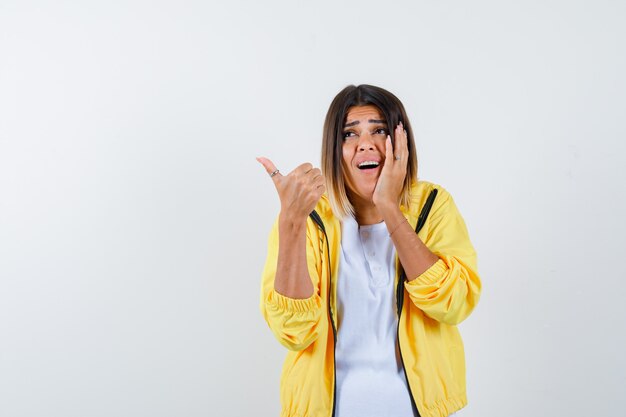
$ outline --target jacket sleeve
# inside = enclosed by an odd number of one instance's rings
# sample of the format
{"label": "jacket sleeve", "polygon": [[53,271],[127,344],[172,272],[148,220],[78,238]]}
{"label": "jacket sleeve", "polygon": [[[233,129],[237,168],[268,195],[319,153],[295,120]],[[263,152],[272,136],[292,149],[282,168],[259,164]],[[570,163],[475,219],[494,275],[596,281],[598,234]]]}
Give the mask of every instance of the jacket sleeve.
{"label": "jacket sleeve", "polygon": [[309,234],[309,230],[307,226],[307,242],[306,247],[308,268],[314,287],[314,292],[312,296],[306,299],[296,299],[285,296],[277,292],[274,288],[274,282],[277,266],[279,244],[278,221],[276,221],[271,231],[268,243],[268,252],[262,278],[262,283],[260,309],[263,316],[278,341],[289,350],[297,351],[306,349],[320,334],[320,322],[324,309],[322,300],[320,296],[320,269],[318,269],[318,260],[316,256],[320,251],[315,249]]}
{"label": "jacket sleeve", "polygon": [[430,225],[426,239],[424,243],[439,259],[435,264],[413,280],[405,282],[405,287],[412,302],[428,316],[440,322],[452,325],[458,324],[468,317],[478,302],[481,291],[481,281],[477,271],[477,262],[476,253],[470,241],[466,225],[451,196],[448,192],[440,188],[439,202],[430,214]]}

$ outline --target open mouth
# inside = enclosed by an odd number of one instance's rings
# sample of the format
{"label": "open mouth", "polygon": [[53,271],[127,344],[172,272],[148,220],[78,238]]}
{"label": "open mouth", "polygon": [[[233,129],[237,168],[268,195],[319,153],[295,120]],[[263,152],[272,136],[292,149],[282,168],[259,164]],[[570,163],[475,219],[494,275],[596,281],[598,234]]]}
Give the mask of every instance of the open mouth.
{"label": "open mouth", "polygon": [[358,164],[358,168],[361,170],[365,170],[374,169],[378,167],[380,165],[379,162],[375,161],[365,161]]}

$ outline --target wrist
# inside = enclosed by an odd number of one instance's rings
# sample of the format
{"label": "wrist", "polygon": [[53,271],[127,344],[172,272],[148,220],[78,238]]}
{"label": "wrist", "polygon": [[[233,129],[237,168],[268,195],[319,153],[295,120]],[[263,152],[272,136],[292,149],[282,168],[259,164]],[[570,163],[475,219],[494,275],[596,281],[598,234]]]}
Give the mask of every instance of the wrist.
{"label": "wrist", "polygon": [[290,229],[294,229],[305,228],[306,224],[307,216],[298,215],[284,211],[279,212],[279,225],[285,228]]}
{"label": "wrist", "polygon": [[398,204],[393,202],[386,202],[384,203],[380,203],[376,205],[379,212],[383,217],[385,221],[390,220],[397,217],[398,215],[402,216],[400,208]]}

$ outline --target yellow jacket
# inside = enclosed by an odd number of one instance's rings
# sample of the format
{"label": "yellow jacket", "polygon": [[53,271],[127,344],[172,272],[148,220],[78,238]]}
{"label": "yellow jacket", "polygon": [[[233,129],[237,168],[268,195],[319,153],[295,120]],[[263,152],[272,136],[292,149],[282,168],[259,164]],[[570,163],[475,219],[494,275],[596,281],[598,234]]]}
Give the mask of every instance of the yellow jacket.
{"label": "yellow jacket", "polygon": [[[468,316],[478,303],[482,284],[477,273],[476,253],[470,241],[465,223],[449,193],[439,185],[424,181],[418,181],[413,185],[410,211],[401,205],[401,211],[415,230],[418,214],[434,186],[439,190],[428,217],[418,236],[440,260],[414,280],[404,282],[403,300],[398,329],[399,346],[411,395],[421,417],[445,417],[467,405],[463,341],[456,326]],[[314,294],[309,299],[291,299],[274,291],[274,283],[278,254],[278,222],[275,223],[269,237],[268,254],[263,273],[260,308],[264,317],[278,341],[288,349],[281,376],[280,395],[282,408],[281,417],[330,417],[334,415],[335,381],[334,354],[337,318],[335,305],[341,235],[340,221],[333,215],[327,197],[323,196],[315,209],[323,221],[330,246],[328,247],[324,233],[310,218],[307,222],[307,251],[308,269],[315,288]],[[396,255],[396,270],[400,272],[399,262]],[[396,277],[396,287],[399,279],[399,273]]]}

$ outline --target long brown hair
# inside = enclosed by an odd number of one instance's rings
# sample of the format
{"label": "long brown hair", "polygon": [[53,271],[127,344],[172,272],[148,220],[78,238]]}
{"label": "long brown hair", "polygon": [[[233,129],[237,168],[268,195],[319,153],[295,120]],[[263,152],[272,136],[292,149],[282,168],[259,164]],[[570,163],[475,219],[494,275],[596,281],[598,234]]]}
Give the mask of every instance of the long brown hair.
{"label": "long brown hair", "polygon": [[347,195],[342,160],[343,128],[349,108],[354,106],[375,105],[383,115],[389,127],[392,143],[395,147],[395,127],[401,121],[408,136],[407,142],[409,157],[406,174],[400,199],[400,204],[408,208],[410,203],[410,191],[412,182],[417,179],[417,159],[413,133],[404,106],[398,98],[387,90],[372,85],[362,84],[357,86],[349,85],[337,94],[330,105],[324,123],[321,162],[321,168],[326,180],[326,189],[332,209],[336,216],[342,218],[349,214],[354,216],[354,209]]}

